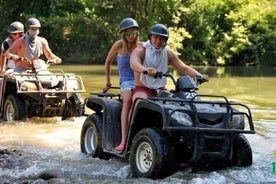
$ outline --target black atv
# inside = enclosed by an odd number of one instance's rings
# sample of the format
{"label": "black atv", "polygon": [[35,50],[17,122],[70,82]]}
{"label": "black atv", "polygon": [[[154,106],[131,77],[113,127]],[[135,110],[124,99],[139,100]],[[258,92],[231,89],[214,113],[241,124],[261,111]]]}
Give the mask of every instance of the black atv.
{"label": "black atv", "polygon": [[15,72],[1,76],[0,81],[1,81],[0,94],[0,114],[5,121],[21,120],[25,118],[38,117],[47,117],[60,116],[64,119],[71,117],[80,116],[84,114],[84,102],[80,94],[82,92],[86,92],[81,77],[70,73],[65,73],[59,69],[48,69],[48,67],[52,62],[51,60],[47,61],[48,65],[44,61],[39,59],[32,62],[26,58],[22,58],[22,60],[27,60],[33,67],[33,69],[22,72]]}
{"label": "black atv", "polygon": [[131,111],[126,144],[124,150],[120,152],[113,149],[120,143],[121,137],[121,123],[120,118],[122,103],[119,94],[113,93],[93,93],[85,102],[86,106],[95,112],[87,117],[82,127],[80,141],[81,152],[85,153],[93,157],[97,157],[103,159],[108,159],[112,156],[122,157],[129,160],[133,177],[163,178],[171,174],[184,165],[191,167],[193,169],[216,169],[231,166],[248,166],[252,164],[252,151],[249,142],[243,134],[254,134],[255,132],[250,109],[245,105],[235,102],[231,102],[225,96],[203,95],[197,95],[198,85],[205,81],[201,78],[197,78],[193,79],[188,76],[181,76],[176,82],[170,74],[165,74],[159,73],[159,77],[165,76],[171,78],[175,85],[175,89],[168,91],[160,91],[156,97],[144,99],[137,99],[133,104],[133,109]]}

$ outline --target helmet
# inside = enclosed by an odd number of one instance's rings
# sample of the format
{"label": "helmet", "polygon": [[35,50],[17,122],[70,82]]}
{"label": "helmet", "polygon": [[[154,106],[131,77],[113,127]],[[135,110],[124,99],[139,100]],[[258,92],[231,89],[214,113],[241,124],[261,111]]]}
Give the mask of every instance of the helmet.
{"label": "helmet", "polygon": [[12,33],[19,33],[24,32],[24,25],[20,22],[16,21],[16,22],[11,23],[7,31],[7,32]]}
{"label": "helmet", "polygon": [[41,27],[41,25],[38,19],[34,18],[29,18],[26,23],[26,27]]}
{"label": "helmet", "polygon": [[153,35],[158,35],[162,37],[165,37],[167,41],[168,37],[169,39],[169,34],[168,30],[166,26],[162,24],[154,24],[156,25],[152,26],[149,32],[148,37],[150,37],[150,35],[155,34]]}
{"label": "helmet", "polygon": [[119,31],[120,33],[125,30],[129,28],[130,28],[134,27],[139,29],[139,26],[137,22],[135,22],[137,21],[131,18],[126,18],[122,20],[119,25],[120,27],[120,31]]}

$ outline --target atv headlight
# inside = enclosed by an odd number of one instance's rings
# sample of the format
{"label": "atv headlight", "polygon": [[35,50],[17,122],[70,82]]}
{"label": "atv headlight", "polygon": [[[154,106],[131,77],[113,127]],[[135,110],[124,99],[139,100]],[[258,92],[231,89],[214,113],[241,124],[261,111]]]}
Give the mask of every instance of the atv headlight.
{"label": "atv headlight", "polygon": [[232,128],[240,126],[243,128],[244,126],[244,116],[241,114],[236,114],[232,116],[232,120],[230,122],[229,126]]}
{"label": "atv headlight", "polygon": [[193,126],[192,120],[191,119],[189,115],[183,112],[177,111],[173,111],[175,112],[170,111],[172,112],[171,116],[171,118],[172,118],[177,122],[185,126]]}

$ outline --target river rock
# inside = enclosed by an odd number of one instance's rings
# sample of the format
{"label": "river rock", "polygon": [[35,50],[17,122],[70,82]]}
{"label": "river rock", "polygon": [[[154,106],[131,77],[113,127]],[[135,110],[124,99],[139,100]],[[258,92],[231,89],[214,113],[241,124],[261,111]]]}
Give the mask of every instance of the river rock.
{"label": "river rock", "polygon": [[54,178],[60,178],[64,177],[64,172],[62,170],[58,169],[47,169],[43,171],[37,176],[40,178],[44,180],[48,180]]}
{"label": "river rock", "polygon": [[5,168],[12,169],[18,166],[19,164],[20,166],[20,158],[22,155],[21,153],[16,150],[12,150],[4,149],[2,150],[0,150],[0,168]]}

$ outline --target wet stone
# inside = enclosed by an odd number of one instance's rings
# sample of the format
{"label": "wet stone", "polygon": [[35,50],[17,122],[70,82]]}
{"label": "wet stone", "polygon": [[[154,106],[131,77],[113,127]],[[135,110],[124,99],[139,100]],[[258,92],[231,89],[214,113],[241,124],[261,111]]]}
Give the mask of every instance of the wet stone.
{"label": "wet stone", "polygon": [[19,158],[23,155],[16,150],[12,150],[4,149],[2,150],[0,150],[0,168],[6,168],[11,169],[17,167],[20,163]]}
{"label": "wet stone", "polygon": [[2,155],[6,154],[10,154],[11,152],[9,150],[5,149],[4,150],[0,150],[0,154]]}
{"label": "wet stone", "polygon": [[47,169],[43,171],[37,176],[40,178],[44,180],[49,180],[53,178],[60,178],[64,177],[64,172],[62,170],[58,169]]}

